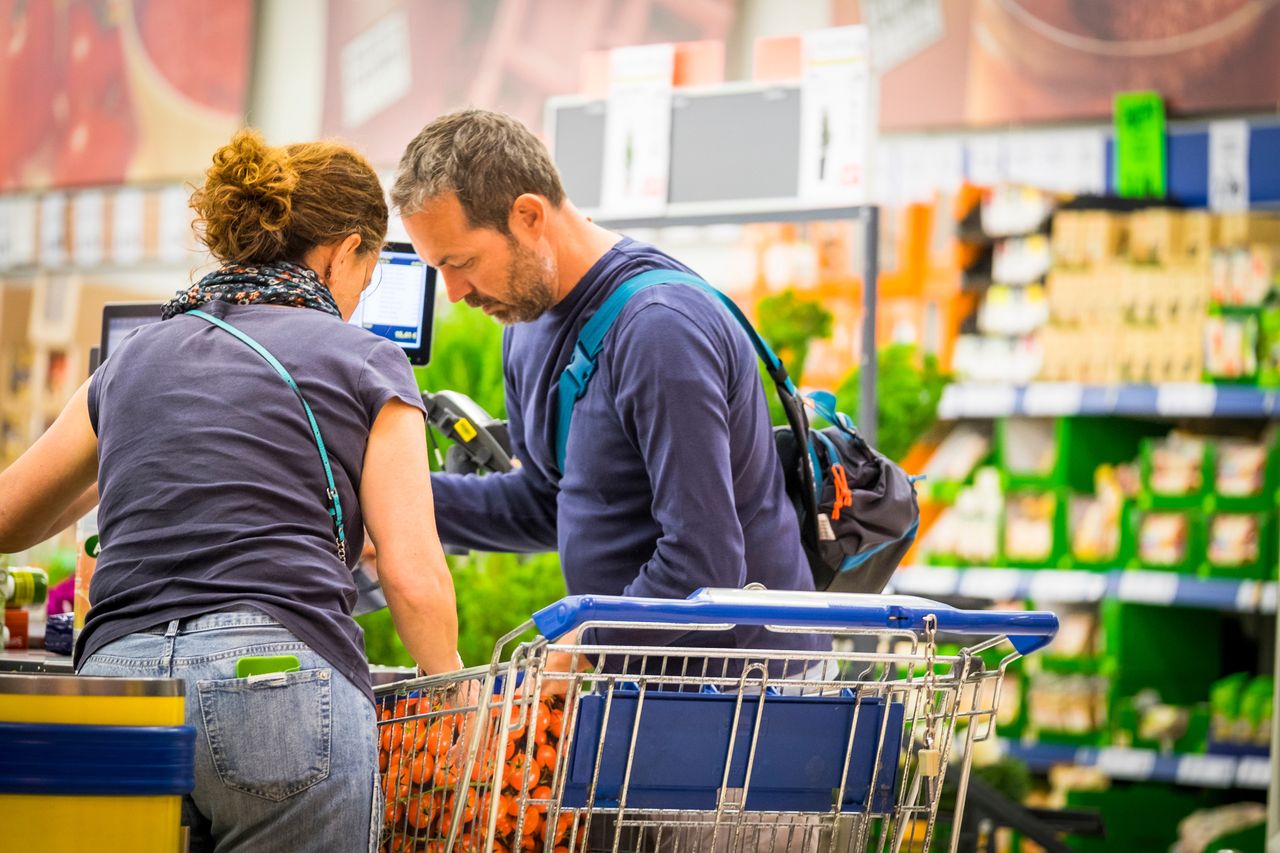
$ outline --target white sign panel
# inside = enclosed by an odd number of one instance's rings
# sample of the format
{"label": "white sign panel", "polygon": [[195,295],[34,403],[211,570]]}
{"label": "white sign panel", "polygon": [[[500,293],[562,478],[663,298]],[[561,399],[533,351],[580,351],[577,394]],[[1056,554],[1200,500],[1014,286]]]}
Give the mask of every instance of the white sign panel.
{"label": "white sign panel", "polygon": [[803,83],[801,95],[800,164],[800,195],[807,200],[852,204],[865,203],[869,193],[868,163],[875,119],[872,108],[872,80],[867,27],[850,26],[806,32],[802,37]]}
{"label": "white sign panel", "polygon": [[37,214],[36,201],[33,196],[12,196],[7,199],[8,213],[9,262],[15,266],[22,266],[34,264],[37,256]]}
{"label": "white sign panel", "polygon": [[984,186],[993,186],[1004,182],[1007,176],[1007,140],[1003,134],[984,134],[970,137],[966,144],[966,171],[968,180],[975,185]]}
{"label": "white sign panel", "polygon": [[112,199],[112,218],[111,258],[114,263],[122,265],[133,265],[142,261],[144,241],[144,193],[139,189],[126,188],[116,192]]}
{"label": "white sign panel", "polygon": [[188,256],[188,242],[190,234],[191,216],[188,206],[188,192],[181,186],[170,186],[161,191],[159,198],[158,227],[158,255],[160,260],[168,262],[179,262]]}
{"label": "white sign panel", "polygon": [[101,190],[89,190],[76,195],[73,200],[73,258],[76,265],[82,267],[93,267],[102,263],[105,249],[105,196]]}
{"label": "white sign panel", "polygon": [[349,128],[358,127],[407,95],[411,86],[409,27],[405,12],[399,11],[387,16],[369,29],[349,41],[341,50],[341,91],[343,124]]}
{"label": "white sign panel", "polygon": [[670,160],[672,95],[675,49],[672,43],[618,48],[610,52],[610,93],[607,103],[604,139],[604,167],[601,207],[611,214],[660,214],[666,206]]}
{"label": "white sign panel", "polygon": [[41,200],[40,229],[40,263],[47,268],[56,268],[65,265],[67,259],[66,254],[66,195],[55,193],[44,196]]}
{"label": "white sign panel", "polygon": [[1211,210],[1223,212],[1236,212],[1248,210],[1249,202],[1249,128],[1246,121],[1220,121],[1209,124],[1209,206]]}

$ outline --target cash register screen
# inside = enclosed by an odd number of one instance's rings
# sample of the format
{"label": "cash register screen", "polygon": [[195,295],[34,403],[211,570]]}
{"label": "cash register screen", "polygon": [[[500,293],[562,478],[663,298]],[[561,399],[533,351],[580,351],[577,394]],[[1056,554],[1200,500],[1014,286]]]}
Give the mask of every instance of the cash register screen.
{"label": "cash register screen", "polygon": [[436,270],[424,263],[408,244],[390,242],[382,252],[368,287],[363,294],[350,322],[384,337],[402,347],[414,365],[426,365],[430,357],[432,322],[436,283]]}

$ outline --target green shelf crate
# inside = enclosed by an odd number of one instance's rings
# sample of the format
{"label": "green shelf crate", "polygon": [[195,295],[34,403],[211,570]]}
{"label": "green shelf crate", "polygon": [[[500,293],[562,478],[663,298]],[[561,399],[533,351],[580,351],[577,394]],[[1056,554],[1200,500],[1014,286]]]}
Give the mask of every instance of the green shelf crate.
{"label": "green shelf crate", "polygon": [[1142,491],[1139,496],[1137,504],[1144,509],[1203,509],[1213,492],[1214,470],[1213,442],[1205,441],[1203,453],[1200,462],[1200,485],[1189,492],[1179,494],[1160,492],[1151,481],[1153,466],[1153,457],[1158,440],[1149,438],[1143,440],[1140,447],[1139,460]]}
{"label": "green shelf crate", "polygon": [[1191,705],[1204,700],[1220,676],[1223,614],[1216,611],[1134,604],[1111,599],[1100,603],[1102,658],[1101,672],[1110,676],[1114,707],[1119,699],[1132,696],[1145,689],[1154,689],[1167,704]]}
{"label": "green shelf crate", "polygon": [[1266,449],[1266,460],[1264,465],[1262,482],[1259,489],[1252,495],[1232,495],[1222,494],[1219,488],[1219,472],[1229,454],[1226,448],[1220,447],[1215,451],[1214,462],[1214,493],[1211,503],[1211,510],[1227,512],[1274,512],[1280,499],[1280,449],[1274,444]]}
{"label": "green shelf crate", "polygon": [[[1204,559],[1204,516],[1198,509],[1145,509],[1136,506],[1130,511],[1129,522],[1133,544],[1133,552],[1129,568],[1168,571],[1184,574],[1197,574]],[[1185,530],[1183,547],[1179,555],[1161,553],[1144,543],[1144,530],[1149,539],[1153,539],[1156,532],[1166,524],[1173,525],[1175,518],[1180,518]]]}
{"label": "green shelf crate", "polygon": [[1208,363],[1208,331],[1206,327],[1206,364],[1203,376],[1205,381],[1220,385],[1251,386],[1261,384],[1271,379],[1270,371],[1264,370],[1264,341],[1266,337],[1265,323],[1275,321],[1268,318],[1263,308],[1255,306],[1209,305],[1207,323],[1226,322],[1244,327],[1246,339],[1253,339],[1250,351],[1251,369],[1238,375],[1229,376],[1213,374]]}
{"label": "green shelf crate", "polygon": [[1179,821],[1207,804],[1203,793],[1183,790],[1170,785],[1144,784],[1127,786],[1113,786],[1103,791],[1068,791],[1066,808],[1088,810],[1100,813],[1106,829],[1106,837],[1064,836],[1064,842],[1076,853],[1133,853],[1137,851],[1166,851],[1177,841]]}
{"label": "green shelf crate", "polygon": [[1060,567],[1097,571],[1106,571],[1130,565],[1134,561],[1135,545],[1134,529],[1130,522],[1130,516],[1133,511],[1133,501],[1127,500],[1122,502],[1118,524],[1119,528],[1116,549],[1110,554],[1093,558],[1081,556],[1075,549],[1074,542],[1075,529],[1072,520],[1072,500],[1077,497],[1089,497],[1073,492],[1067,495],[1065,508],[1066,542],[1066,551],[1065,564]]}
{"label": "green shelf crate", "polygon": [[[1277,562],[1276,527],[1276,513],[1264,511],[1251,513],[1221,512],[1211,514],[1205,520],[1204,528],[1205,558],[1199,573],[1206,577],[1242,580],[1265,580],[1275,578]],[[1251,519],[1257,530],[1255,558],[1241,563],[1231,563],[1215,562],[1213,544],[1214,532],[1218,524],[1231,524],[1233,519]]]}
{"label": "green shelf crate", "polygon": [[[1047,491],[1065,484],[1068,458],[1072,447],[1069,422],[1062,418],[1043,418],[1011,417],[1000,419],[996,424],[996,459],[1006,490]],[[1027,447],[1038,443],[1043,444],[1050,458],[1039,461],[1046,464],[1036,467],[1025,464],[1027,460],[1019,460],[1015,457]]]}

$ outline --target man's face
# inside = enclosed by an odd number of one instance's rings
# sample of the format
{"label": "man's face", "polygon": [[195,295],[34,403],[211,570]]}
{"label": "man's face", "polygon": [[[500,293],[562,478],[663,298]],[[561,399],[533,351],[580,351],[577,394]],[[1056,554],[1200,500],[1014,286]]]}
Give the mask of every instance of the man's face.
{"label": "man's face", "polygon": [[465,301],[469,306],[478,308],[505,325],[535,320],[556,302],[556,278],[554,265],[520,240],[518,235],[506,235],[494,229],[471,227],[456,196],[451,193],[430,200],[422,210],[402,219],[417,254],[438,270],[451,302]]}

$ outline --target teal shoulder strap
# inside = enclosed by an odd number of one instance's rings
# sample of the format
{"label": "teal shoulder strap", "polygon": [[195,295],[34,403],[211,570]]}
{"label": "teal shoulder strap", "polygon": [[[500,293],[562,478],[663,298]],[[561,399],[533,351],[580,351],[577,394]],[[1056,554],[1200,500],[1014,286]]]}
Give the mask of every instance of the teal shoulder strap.
{"label": "teal shoulder strap", "polygon": [[575,405],[585,394],[596,368],[598,356],[606,335],[630,298],[650,286],[677,284],[691,285],[701,289],[717,298],[747,333],[759,357],[763,360],[770,375],[780,388],[794,395],[796,390],[778,357],[760,336],[733,300],[697,276],[674,270],[659,269],[647,271],[626,280],[605,300],[582,329],[574,348],[571,360],[559,378],[556,435],[556,459],[559,470],[563,473],[569,430]]}
{"label": "teal shoulder strap", "polygon": [[345,529],[339,495],[335,485],[329,460],[329,456],[313,412],[290,373],[268,350],[248,335],[229,323],[199,310],[190,310],[188,314],[202,319],[226,331],[250,347],[264,359],[296,394],[304,409],[322,462],[327,483],[327,495],[330,515],[334,525],[336,546],[340,560],[346,563],[346,544]]}

